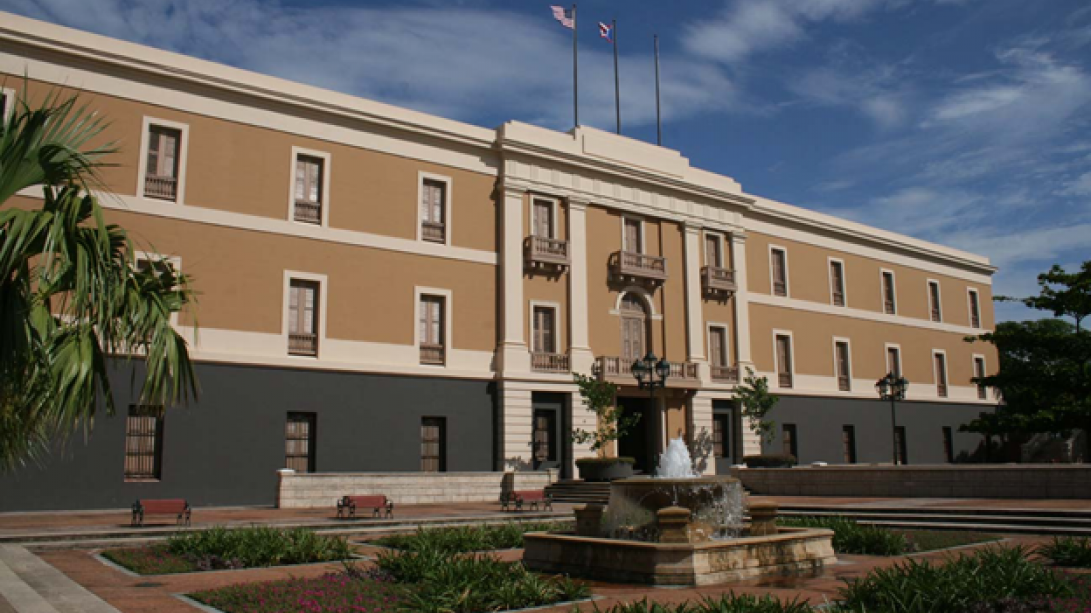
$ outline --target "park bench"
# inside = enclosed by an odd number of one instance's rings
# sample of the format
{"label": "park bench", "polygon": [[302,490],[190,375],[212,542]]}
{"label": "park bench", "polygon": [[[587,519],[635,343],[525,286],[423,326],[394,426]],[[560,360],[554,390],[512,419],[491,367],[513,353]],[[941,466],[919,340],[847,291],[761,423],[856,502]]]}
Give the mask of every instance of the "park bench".
{"label": "park bench", "polygon": [[172,515],[176,517],[176,523],[188,526],[191,522],[191,507],[185,499],[139,499],[132,506],[132,526],[143,526],[145,517],[149,515]]}
{"label": "park bench", "polygon": [[394,503],[384,495],[366,495],[354,496],[346,495],[337,501],[337,518],[356,518],[357,509],[372,509],[372,517],[381,517],[385,513],[385,518],[393,518],[393,513]]}
{"label": "park bench", "polygon": [[508,492],[501,494],[501,503],[503,511],[510,511],[514,507],[515,512],[524,510],[524,505],[528,505],[532,510],[539,510],[539,505],[543,509],[552,511],[552,496],[543,490],[525,490]]}

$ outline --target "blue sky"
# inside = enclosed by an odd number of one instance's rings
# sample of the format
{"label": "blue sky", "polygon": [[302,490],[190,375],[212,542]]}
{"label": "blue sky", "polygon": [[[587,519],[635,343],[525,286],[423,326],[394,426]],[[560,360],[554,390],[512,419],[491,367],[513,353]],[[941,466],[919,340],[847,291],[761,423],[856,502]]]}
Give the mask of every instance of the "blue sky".
{"label": "blue sky", "polygon": [[[1091,8],[1085,0],[693,0],[671,2],[586,0],[580,3],[581,122],[613,130],[613,81],[611,47],[597,36],[595,21],[617,18],[620,33],[623,133],[655,142],[652,33],[661,39],[665,145],[682,151],[697,166],[732,176],[750,192],[990,256],[1000,270],[994,283],[997,294],[1026,295],[1036,292],[1035,275],[1057,262],[1070,268],[1091,257]],[[559,129],[571,128],[571,37],[551,17],[547,2],[466,0],[385,2],[229,0],[0,0],[4,10],[487,126],[517,119]],[[1001,319],[1022,319],[1034,314],[1011,304],[997,307]]]}

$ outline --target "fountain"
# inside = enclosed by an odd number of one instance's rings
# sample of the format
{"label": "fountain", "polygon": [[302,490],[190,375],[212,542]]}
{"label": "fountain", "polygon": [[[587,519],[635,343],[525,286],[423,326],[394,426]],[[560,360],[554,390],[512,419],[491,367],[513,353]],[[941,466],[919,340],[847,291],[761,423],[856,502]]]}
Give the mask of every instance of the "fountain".
{"label": "fountain", "polygon": [[813,571],[836,560],[832,548],[832,530],[777,527],[775,523],[776,507],[773,503],[750,504],[752,523],[744,524],[743,490],[738,480],[728,476],[702,476],[696,473],[686,443],[680,438],[672,440],[661,456],[655,477],[635,477],[611,482],[608,506],[588,505],[576,509],[577,532],[532,533],[525,536],[524,563],[533,570],[568,574],[594,579],[662,585],[704,585],[768,574]]}

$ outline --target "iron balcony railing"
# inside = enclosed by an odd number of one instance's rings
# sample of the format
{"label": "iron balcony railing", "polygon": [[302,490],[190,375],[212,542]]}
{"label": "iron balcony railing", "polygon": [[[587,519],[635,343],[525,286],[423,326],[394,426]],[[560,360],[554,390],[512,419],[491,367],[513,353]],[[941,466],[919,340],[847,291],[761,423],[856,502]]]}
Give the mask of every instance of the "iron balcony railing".
{"label": "iron balcony railing", "polygon": [[723,366],[711,365],[711,377],[713,381],[724,383],[739,383],[739,369],[735,366]]}
{"label": "iron balcony railing", "polygon": [[[632,373],[632,361],[616,356],[601,356],[596,359],[595,371],[600,379],[623,379],[635,382]],[[668,386],[672,381],[689,382],[698,381],[698,371],[697,364],[689,362],[669,362],[670,367],[668,379]]]}
{"label": "iron balcony railing", "polygon": [[163,176],[147,175],[145,179],[145,187],[144,192],[145,196],[158,199],[175,200],[177,196],[177,179],[173,177]]}
{"label": "iron balcony railing", "polygon": [[423,221],[421,227],[422,238],[427,241],[443,243],[446,239],[445,224],[443,223],[427,221]]}
{"label": "iron balcony railing", "polygon": [[780,387],[785,388],[791,388],[793,383],[792,376],[791,372],[779,372],[778,375],[778,383]]}
{"label": "iron balcony railing", "polygon": [[420,363],[428,365],[441,365],[445,364],[445,348],[443,344],[420,343]]}
{"label": "iron balcony railing", "polygon": [[702,283],[706,292],[721,291],[731,293],[735,292],[737,288],[735,278],[735,270],[726,268],[714,266],[704,266],[701,271],[702,277]]}
{"label": "iron balcony railing", "polygon": [[317,334],[297,333],[289,333],[289,355],[312,356],[317,356],[318,339]]}
{"label": "iron balcony railing", "polygon": [[317,224],[321,222],[321,203],[306,201],[296,201],[294,211],[294,220],[300,222]]}
{"label": "iron balcony railing", "polygon": [[610,260],[610,267],[613,274],[617,276],[661,282],[667,279],[666,257],[631,252],[622,250],[612,254]]}
{"label": "iron balcony railing", "polygon": [[525,262],[528,267],[544,265],[566,267],[570,264],[568,242],[564,240],[538,236],[528,236],[524,244],[524,252]]}
{"label": "iron balcony railing", "polygon": [[567,354],[531,352],[531,364],[532,370],[540,372],[547,372],[566,373],[570,371],[569,358]]}

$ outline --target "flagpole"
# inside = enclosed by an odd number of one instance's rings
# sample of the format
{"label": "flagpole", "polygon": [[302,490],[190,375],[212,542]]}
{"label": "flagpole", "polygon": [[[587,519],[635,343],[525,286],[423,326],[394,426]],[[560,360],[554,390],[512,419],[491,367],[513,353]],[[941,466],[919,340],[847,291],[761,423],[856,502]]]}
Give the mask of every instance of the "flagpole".
{"label": "flagpole", "polygon": [[573,36],[573,66],[574,84],[573,88],[574,98],[574,126],[578,128],[579,124],[578,89],[578,55],[577,32],[577,6],[574,2],[572,6]]}
{"label": "flagpole", "polygon": [[615,83],[615,96],[616,118],[616,132],[619,136],[621,132],[620,97],[620,90],[618,66],[618,35],[616,23],[616,18],[612,22],[612,28],[614,51]]}
{"label": "flagpole", "polygon": [[659,58],[659,49],[658,36],[653,34],[654,46],[655,68],[656,113],[657,123],[657,144],[662,147],[661,111],[660,110],[660,81]]}

